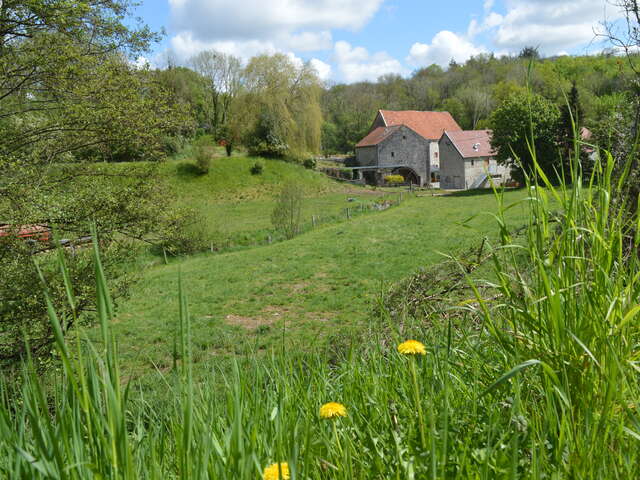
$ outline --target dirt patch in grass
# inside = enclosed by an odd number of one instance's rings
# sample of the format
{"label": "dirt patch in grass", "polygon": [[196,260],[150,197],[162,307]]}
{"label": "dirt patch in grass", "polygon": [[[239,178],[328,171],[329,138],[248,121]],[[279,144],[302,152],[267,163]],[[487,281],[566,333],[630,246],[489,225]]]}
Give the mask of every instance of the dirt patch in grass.
{"label": "dirt patch in grass", "polygon": [[250,317],[232,314],[228,314],[225,318],[225,323],[232,326],[239,326],[244,328],[248,330],[252,330],[262,325],[268,324],[273,322],[264,321],[266,320],[261,317]]}
{"label": "dirt patch in grass", "polygon": [[304,281],[298,281],[300,282],[291,283],[283,285],[284,287],[285,288],[289,290],[293,293],[299,293],[305,291],[311,284],[310,282]]}
{"label": "dirt patch in grass", "polygon": [[332,320],[336,317],[336,312],[306,312],[304,316],[306,319],[311,320],[317,322],[328,322]]}

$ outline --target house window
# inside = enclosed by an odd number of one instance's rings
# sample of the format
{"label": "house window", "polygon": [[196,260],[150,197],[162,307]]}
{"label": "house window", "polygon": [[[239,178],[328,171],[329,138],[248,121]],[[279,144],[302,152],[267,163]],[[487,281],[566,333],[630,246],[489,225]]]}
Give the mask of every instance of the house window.
{"label": "house window", "polygon": [[391,152],[391,157],[395,157],[395,156],[394,152]]}
{"label": "house window", "polygon": [[472,158],[471,162],[471,166],[474,166],[474,161]]}
{"label": "house window", "polygon": [[438,152],[434,152],[434,157],[437,158],[438,158]]}
{"label": "house window", "polygon": [[403,135],[403,140],[406,140],[406,135]]}

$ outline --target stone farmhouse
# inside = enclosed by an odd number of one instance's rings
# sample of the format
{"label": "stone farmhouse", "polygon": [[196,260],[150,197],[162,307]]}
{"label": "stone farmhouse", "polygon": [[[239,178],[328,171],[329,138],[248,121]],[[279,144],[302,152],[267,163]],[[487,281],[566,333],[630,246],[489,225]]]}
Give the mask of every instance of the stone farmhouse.
{"label": "stone farmhouse", "polygon": [[422,186],[427,185],[436,180],[431,171],[437,172],[440,163],[439,152],[439,140],[445,131],[462,131],[449,112],[413,111],[399,111],[379,110],[367,136],[356,145],[356,158],[357,166],[354,170],[362,173],[368,183],[379,184],[385,174],[400,174],[409,182]]}
{"label": "stone farmhouse", "polygon": [[486,188],[490,187],[492,182],[497,185],[504,183],[508,176],[508,168],[498,164],[493,156],[494,154],[490,144],[491,130],[473,130],[471,131],[445,131],[439,142],[439,150],[441,155],[440,182],[440,187],[444,189],[465,189]]}
{"label": "stone farmhouse", "polygon": [[490,187],[492,177],[495,184],[500,184],[507,180],[508,172],[506,168],[497,164],[490,146],[490,138],[491,134],[489,130],[463,131],[448,112],[416,111],[399,111],[379,110],[369,132],[356,146],[356,179],[361,173],[366,183],[377,184],[383,183],[383,177],[388,174],[398,174],[403,176],[407,182],[421,186],[437,186],[448,189],[465,189]]}

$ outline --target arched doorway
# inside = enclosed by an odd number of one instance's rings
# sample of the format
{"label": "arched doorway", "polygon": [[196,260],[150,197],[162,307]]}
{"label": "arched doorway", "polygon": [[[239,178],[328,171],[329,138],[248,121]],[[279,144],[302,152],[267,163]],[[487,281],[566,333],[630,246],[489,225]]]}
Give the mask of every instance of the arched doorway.
{"label": "arched doorway", "polygon": [[408,167],[401,167],[393,170],[394,174],[402,175],[406,183],[410,183],[416,185],[421,185],[420,180],[420,176],[412,169]]}

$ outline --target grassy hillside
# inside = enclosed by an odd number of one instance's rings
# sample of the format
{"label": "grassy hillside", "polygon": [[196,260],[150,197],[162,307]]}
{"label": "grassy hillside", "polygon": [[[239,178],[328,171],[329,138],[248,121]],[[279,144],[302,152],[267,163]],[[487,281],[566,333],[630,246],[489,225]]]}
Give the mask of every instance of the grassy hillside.
{"label": "grassy hillside", "polygon": [[[274,234],[271,222],[271,213],[275,204],[275,199],[285,182],[294,180],[304,185],[307,198],[303,205],[303,221],[306,226],[311,226],[313,215],[320,221],[331,221],[344,215],[344,209],[358,210],[359,205],[373,202],[382,192],[334,181],[317,172],[303,168],[299,165],[282,161],[240,156],[214,158],[209,174],[202,175],[198,173],[188,155],[183,155],[181,160],[167,162],[160,166],[161,177],[166,181],[173,193],[176,205],[193,208],[201,215],[205,233],[216,245],[222,247],[266,243],[267,237]],[[254,175],[249,171],[257,161],[264,166],[262,174]]]}
{"label": "grassy hillside", "polygon": [[[317,344],[354,326],[361,326],[370,316],[374,301],[385,285],[403,278],[423,266],[441,260],[441,252],[455,252],[472,245],[477,245],[484,235],[495,235],[495,223],[487,216],[479,216],[465,225],[461,223],[473,215],[498,208],[493,195],[480,192],[472,195],[412,198],[398,207],[320,228],[289,241],[268,246],[224,254],[202,255],[151,269],[133,290],[130,299],[119,308],[115,329],[128,365],[143,371],[153,365],[163,368],[171,364],[172,341],[178,309],[176,296],[178,277],[182,275],[192,314],[196,361],[205,361],[227,353],[265,348],[281,340],[285,328],[287,344]],[[510,210],[510,217],[514,224],[520,224],[524,218],[521,206]],[[524,197],[523,190],[506,193],[506,202],[514,202]]]}
{"label": "grassy hillside", "polygon": [[[454,220],[482,210],[496,210],[490,196],[475,193],[456,197],[416,198],[398,208],[324,228],[280,244],[223,255],[194,258],[155,270],[128,305],[130,317],[113,316],[98,265],[98,314],[103,341],[99,348],[80,349],[56,335],[60,371],[49,398],[34,368],[25,368],[26,379],[18,398],[0,387],[0,476],[8,478],[138,478],[161,479],[198,478],[287,480],[454,479],[628,479],[638,477],[640,431],[638,365],[640,262],[624,245],[640,245],[640,233],[611,207],[612,186],[606,178],[591,189],[531,189],[526,200],[488,220],[475,217],[476,231],[465,229]],[[515,240],[505,231],[492,255],[493,280],[499,288],[483,289],[484,282],[475,282],[476,295],[426,319],[401,317],[377,327],[345,349],[319,349],[316,337],[300,344],[290,338],[324,286],[334,286],[320,305],[325,308],[332,302],[347,314],[338,321],[324,321],[324,330],[340,331],[357,322],[377,280],[403,275],[424,259],[433,258],[435,248],[455,249],[494,231],[495,220],[513,225],[525,220],[530,228]],[[225,362],[220,349],[209,347],[229,331],[216,312],[233,305],[249,313],[277,304],[291,306],[290,328],[281,331],[282,344],[268,355],[237,355]],[[174,365],[159,364],[144,390],[120,375],[120,366],[130,367],[134,349],[147,359],[173,344],[178,358]],[[234,338],[236,346],[255,339],[264,323],[255,323]],[[113,324],[127,355],[119,357],[109,332]],[[446,317],[453,308],[470,320],[459,325]],[[510,192],[504,200],[518,202],[526,192]],[[53,312],[50,321],[58,333],[62,329]],[[177,287],[175,279],[182,269],[184,288]],[[208,357],[207,368],[194,372],[193,359],[201,368]]]}

